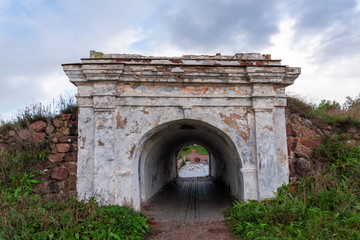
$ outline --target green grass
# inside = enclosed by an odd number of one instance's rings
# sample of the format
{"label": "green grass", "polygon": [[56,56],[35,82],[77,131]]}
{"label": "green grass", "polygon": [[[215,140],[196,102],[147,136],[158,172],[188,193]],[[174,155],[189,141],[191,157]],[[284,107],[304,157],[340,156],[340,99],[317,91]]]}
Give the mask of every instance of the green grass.
{"label": "green grass", "polygon": [[143,239],[150,229],[146,222],[147,219],[136,212],[128,208],[115,205],[101,206],[93,199],[87,202],[80,202],[75,199],[58,202],[51,201],[47,202],[42,202],[39,195],[32,193],[32,186],[39,182],[33,179],[33,175],[24,173],[12,176],[9,184],[1,184],[0,207],[0,239],[105,239]]}
{"label": "green grass", "polygon": [[187,155],[191,153],[191,149],[195,149],[198,154],[203,155],[208,155],[208,153],[205,149],[205,148],[199,145],[188,145],[190,146],[183,147],[182,150],[181,150],[179,155],[182,156]]}
{"label": "green grass", "polygon": [[335,125],[342,127],[346,129],[352,126],[360,127],[360,93],[359,96],[353,99],[349,97],[347,102],[342,106],[335,101],[322,100],[319,104],[311,104],[299,98],[289,97],[287,99],[287,109],[289,109],[291,113],[295,113],[305,118],[334,126]]}
{"label": "green grass", "polygon": [[294,185],[285,185],[279,188],[275,198],[265,200],[261,202],[254,201],[240,202],[235,202],[233,207],[227,211],[226,216],[231,232],[243,239],[360,239],[360,146],[348,143],[341,137],[327,138],[325,145],[324,143],[316,153],[318,161],[322,161],[327,164],[327,168],[320,174],[315,177],[303,179]]}

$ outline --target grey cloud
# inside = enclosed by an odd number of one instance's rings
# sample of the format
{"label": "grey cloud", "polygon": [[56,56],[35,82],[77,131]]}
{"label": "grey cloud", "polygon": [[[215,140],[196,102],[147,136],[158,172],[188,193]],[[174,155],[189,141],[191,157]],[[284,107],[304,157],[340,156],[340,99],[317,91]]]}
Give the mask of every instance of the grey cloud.
{"label": "grey cloud", "polygon": [[278,23],[280,18],[277,6],[270,1],[252,1],[248,0],[236,1],[203,0],[193,1],[188,0],[180,2],[176,5],[168,6],[167,13],[160,13],[161,17],[157,20],[163,24],[165,31],[168,33],[171,43],[183,49],[192,49],[211,50],[215,48],[232,45],[237,45],[238,50],[251,47],[254,49],[268,45],[270,36],[278,31]]}
{"label": "grey cloud", "polygon": [[305,40],[303,39],[310,39],[314,36],[320,34],[322,35],[319,48],[315,50],[313,58],[316,62],[323,62],[332,61],[338,57],[344,56],[348,57],[359,56],[360,52],[360,33],[358,29],[360,29],[360,13],[359,9],[356,9],[357,1],[353,0],[339,1],[341,0],[322,0],[316,1],[305,0],[301,1],[297,1],[290,6],[292,10],[291,15],[295,17],[296,21],[294,28],[295,32],[294,42],[300,42]]}
{"label": "grey cloud", "polygon": [[[61,71],[61,63],[79,62],[81,57],[87,57],[90,49],[102,50],[109,39],[126,31],[140,26],[147,17],[147,12],[151,3],[145,0],[125,1],[98,1],[94,0],[86,1],[73,1],[69,0],[57,1],[9,1],[0,7],[0,51],[2,55],[0,62],[1,69],[0,86],[3,92],[0,96],[0,111],[3,115],[8,113],[10,109],[16,109],[31,102],[31,98],[36,100],[50,98],[59,94],[46,92],[42,86],[44,82],[54,80],[45,78]],[[13,79],[19,77],[24,79],[23,84],[15,87],[9,84]],[[68,78],[64,75],[64,82],[58,82],[59,86],[67,84]],[[44,78],[33,81],[39,76]]]}

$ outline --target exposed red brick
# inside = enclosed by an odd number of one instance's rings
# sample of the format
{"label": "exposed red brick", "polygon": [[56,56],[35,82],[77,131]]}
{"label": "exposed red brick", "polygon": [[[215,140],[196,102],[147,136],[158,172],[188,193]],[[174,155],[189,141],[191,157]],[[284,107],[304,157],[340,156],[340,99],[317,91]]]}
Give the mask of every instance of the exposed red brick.
{"label": "exposed red brick", "polygon": [[76,184],[77,178],[75,174],[70,174],[68,181],[69,181],[70,189],[72,190],[76,190]]}
{"label": "exposed red brick", "polygon": [[68,178],[69,174],[68,170],[63,167],[55,167],[53,170],[52,174],[52,178],[58,180],[64,180]]}
{"label": "exposed red brick", "polygon": [[55,154],[49,155],[49,160],[52,162],[59,162],[64,160],[64,158],[65,154],[63,153],[57,153],[59,154]]}
{"label": "exposed red brick", "polygon": [[313,150],[314,150],[320,146],[323,142],[323,139],[320,137],[314,137],[316,138],[302,139],[302,145],[304,145],[304,146]]}
{"label": "exposed red brick", "polygon": [[70,144],[62,143],[58,143],[60,144],[56,144],[57,151],[60,153],[65,153],[70,151],[71,150],[71,146]]}
{"label": "exposed red brick", "polygon": [[35,136],[38,141],[42,141],[46,136],[46,134],[44,133],[36,133]]}
{"label": "exposed red brick", "polygon": [[291,124],[286,124],[286,135],[289,136],[296,136],[296,133]]}
{"label": "exposed red brick", "polygon": [[71,173],[72,173],[76,174],[77,170],[77,163],[73,162],[66,162],[62,165]]}
{"label": "exposed red brick", "polygon": [[52,124],[57,128],[59,128],[63,126],[63,121],[59,118],[54,119],[52,120]]}
{"label": "exposed red brick", "polygon": [[72,152],[74,153],[67,153],[65,156],[64,161],[71,162],[76,162],[77,160],[77,152]]}
{"label": "exposed red brick", "polygon": [[43,121],[38,121],[33,123],[29,126],[36,132],[44,132],[47,126],[47,123]]}
{"label": "exposed red brick", "polygon": [[312,156],[313,150],[303,145],[298,145],[295,151],[295,155],[298,157],[303,157],[308,159]]}
{"label": "exposed red brick", "polygon": [[292,137],[287,137],[287,144],[288,156],[290,156],[291,151],[295,149],[294,148],[297,146],[294,147],[295,139]]}
{"label": "exposed red brick", "polygon": [[71,114],[62,114],[62,120],[70,120],[71,118]]}
{"label": "exposed red brick", "polygon": [[62,137],[61,137],[58,139],[60,143],[73,143],[77,141],[77,136],[64,136]]}
{"label": "exposed red brick", "polygon": [[309,128],[305,127],[304,127],[302,128],[298,131],[298,133],[299,137],[303,138],[304,137],[310,137],[315,135],[315,131]]}

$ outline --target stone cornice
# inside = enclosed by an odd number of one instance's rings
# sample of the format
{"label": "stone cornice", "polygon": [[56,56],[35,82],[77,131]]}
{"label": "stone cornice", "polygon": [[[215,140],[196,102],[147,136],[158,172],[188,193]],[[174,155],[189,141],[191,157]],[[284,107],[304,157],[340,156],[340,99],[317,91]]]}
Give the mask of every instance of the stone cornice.
{"label": "stone cornice", "polygon": [[196,55],[192,55],[180,57],[149,57],[138,55],[114,54],[104,54],[92,51],[90,58],[82,59],[82,63],[72,64],[63,64],[64,70],[74,85],[81,85],[85,82],[102,82],[115,81],[128,82],[153,82],[184,83],[235,84],[241,84],[268,83],[287,86],[293,84],[294,80],[299,76],[301,69],[281,65],[281,60],[271,60],[270,55],[262,55],[257,53],[241,54],[237,54],[234,56],[224,56],[218,55],[212,56]]}

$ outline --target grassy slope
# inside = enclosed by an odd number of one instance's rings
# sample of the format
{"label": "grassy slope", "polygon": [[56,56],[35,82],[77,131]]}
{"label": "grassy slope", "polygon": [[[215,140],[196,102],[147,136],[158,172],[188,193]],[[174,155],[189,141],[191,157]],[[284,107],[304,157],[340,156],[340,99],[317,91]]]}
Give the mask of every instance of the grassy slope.
{"label": "grassy slope", "polygon": [[[231,231],[243,239],[360,239],[360,146],[346,141],[343,136],[328,136],[326,142],[315,152],[315,160],[324,162],[327,167],[323,172],[314,177],[303,179],[293,185],[285,185],[278,189],[277,196],[273,199],[268,199],[262,202],[252,201],[237,203],[227,211],[226,215]],[[348,116],[346,111],[338,112],[334,115],[333,109],[310,106],[295,98],[289,105],[291,111],[310,118],[315,122],[342,126],[346,129],[351,126],[359,127],[360,120],[357,116],[359,112],[352,112],[353,116]]]}
{"label": "grassy slope", "polygon": [[203,155],[207,155],[208,153],[202,146],[198,145],[190,145],[185,147],[180,151],[180,155],[185,156],[183,155],[187,155],[191,153],[191,149],[195,149],[198,154]]}

